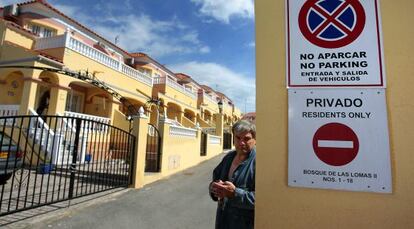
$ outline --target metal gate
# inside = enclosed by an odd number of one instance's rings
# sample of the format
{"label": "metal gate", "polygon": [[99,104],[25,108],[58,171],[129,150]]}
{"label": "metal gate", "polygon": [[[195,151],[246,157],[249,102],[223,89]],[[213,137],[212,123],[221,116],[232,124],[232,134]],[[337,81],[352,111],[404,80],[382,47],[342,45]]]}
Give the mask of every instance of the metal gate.
{"label": "metal gate", "polygon": [[208,137],[207,133],[206,133],[202,131],[201,133],[200,150],[200,156],[206,156],[207,154],[207,135]]}
{"label": "metal gate", "polygon": [[160,172],[161,170],[161,139],[162,141],[160,134],[158,130],[154,125],[150,124],[149,123],[148,129],[147,140],[146,153],[145,168],[145,172]]}
{"label": "metal gate", "polygon": [[233,134],[224,132],[223,135],[223,149],[231,149],[232,147],[232,135]]}
{"label": "metal gate", "polygon": [[16,116],[12,117],[0,117],[0,216],[91,194],[129,185],[132,166],[131,164],[135,141],[135,137],[129,133],[118,128],[99,122],[79,118],[56,116]]}

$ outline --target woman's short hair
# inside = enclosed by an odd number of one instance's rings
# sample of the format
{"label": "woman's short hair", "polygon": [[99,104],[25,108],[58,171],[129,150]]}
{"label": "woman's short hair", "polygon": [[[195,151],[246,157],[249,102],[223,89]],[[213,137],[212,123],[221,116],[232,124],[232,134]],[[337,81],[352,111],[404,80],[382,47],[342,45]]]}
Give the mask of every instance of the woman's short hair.
{"label": "woman's short hair", "polygon": [[239,120],[233,125],[232,130],[232,131],[234,135],[242,133],[247,132],[251,133],[253,138],[255,139],[256,137],[256,128],[255,124],[252,123],[246,120]]}

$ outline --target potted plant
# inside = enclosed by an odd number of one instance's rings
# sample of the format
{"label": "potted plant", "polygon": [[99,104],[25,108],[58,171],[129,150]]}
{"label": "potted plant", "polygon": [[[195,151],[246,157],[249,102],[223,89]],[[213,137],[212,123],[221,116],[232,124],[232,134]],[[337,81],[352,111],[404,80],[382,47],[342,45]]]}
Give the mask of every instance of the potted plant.
{"label": "potted plant", "polygon": [[48,174],[54,169],[54,165],[50,163],[41,163],[38,168],[38,173],[43,174]]}
{"label": "potted plant", "polygon": [[85,155],[85,161],[89,164],[92,160],[92,154],[89,153]]}
{"label": "potted plant", "polygon": [[38,173],[43,174],[49,174],[54,168],[54,164],[52,164],[50,158],[39,157],[40,162],[39,165],[37,169]]}

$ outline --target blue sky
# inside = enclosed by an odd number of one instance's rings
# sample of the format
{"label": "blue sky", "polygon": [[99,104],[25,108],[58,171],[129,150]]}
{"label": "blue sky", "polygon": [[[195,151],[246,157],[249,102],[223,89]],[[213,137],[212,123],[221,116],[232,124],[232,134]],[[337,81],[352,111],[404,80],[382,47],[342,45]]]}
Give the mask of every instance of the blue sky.
{"label": "blue sky", "polygon": [[[102,0],[47,0],[50,4],[109,40],[114,41],[118,36],[118,45],[125,50],[132,52],[145,52],[175,72],[180,72],[188,74],[201,84],[209,84],[212,88],[223,92],[235,102],[242,112],[255,111],[255,45],[253,0]],[[21,2],[17,0],[0,0],[0,5]]]}

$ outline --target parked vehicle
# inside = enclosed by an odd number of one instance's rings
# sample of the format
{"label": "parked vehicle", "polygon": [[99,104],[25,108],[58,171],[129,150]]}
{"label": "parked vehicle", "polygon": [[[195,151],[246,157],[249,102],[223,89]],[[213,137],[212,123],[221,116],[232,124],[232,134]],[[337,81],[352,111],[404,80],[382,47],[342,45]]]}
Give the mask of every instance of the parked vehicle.
{"label": "parked vehicle", "polygon": [[0,147],[1,145],[0,152],[0,184],[4,184],[10,179],[13,174],[13,172],[21,168],[21,167],[23,163],[22,158],[23,154],[19,149],[19,148],[16,143],[12,141],[9,136],[6,135],[2,132],[0,132]]}

